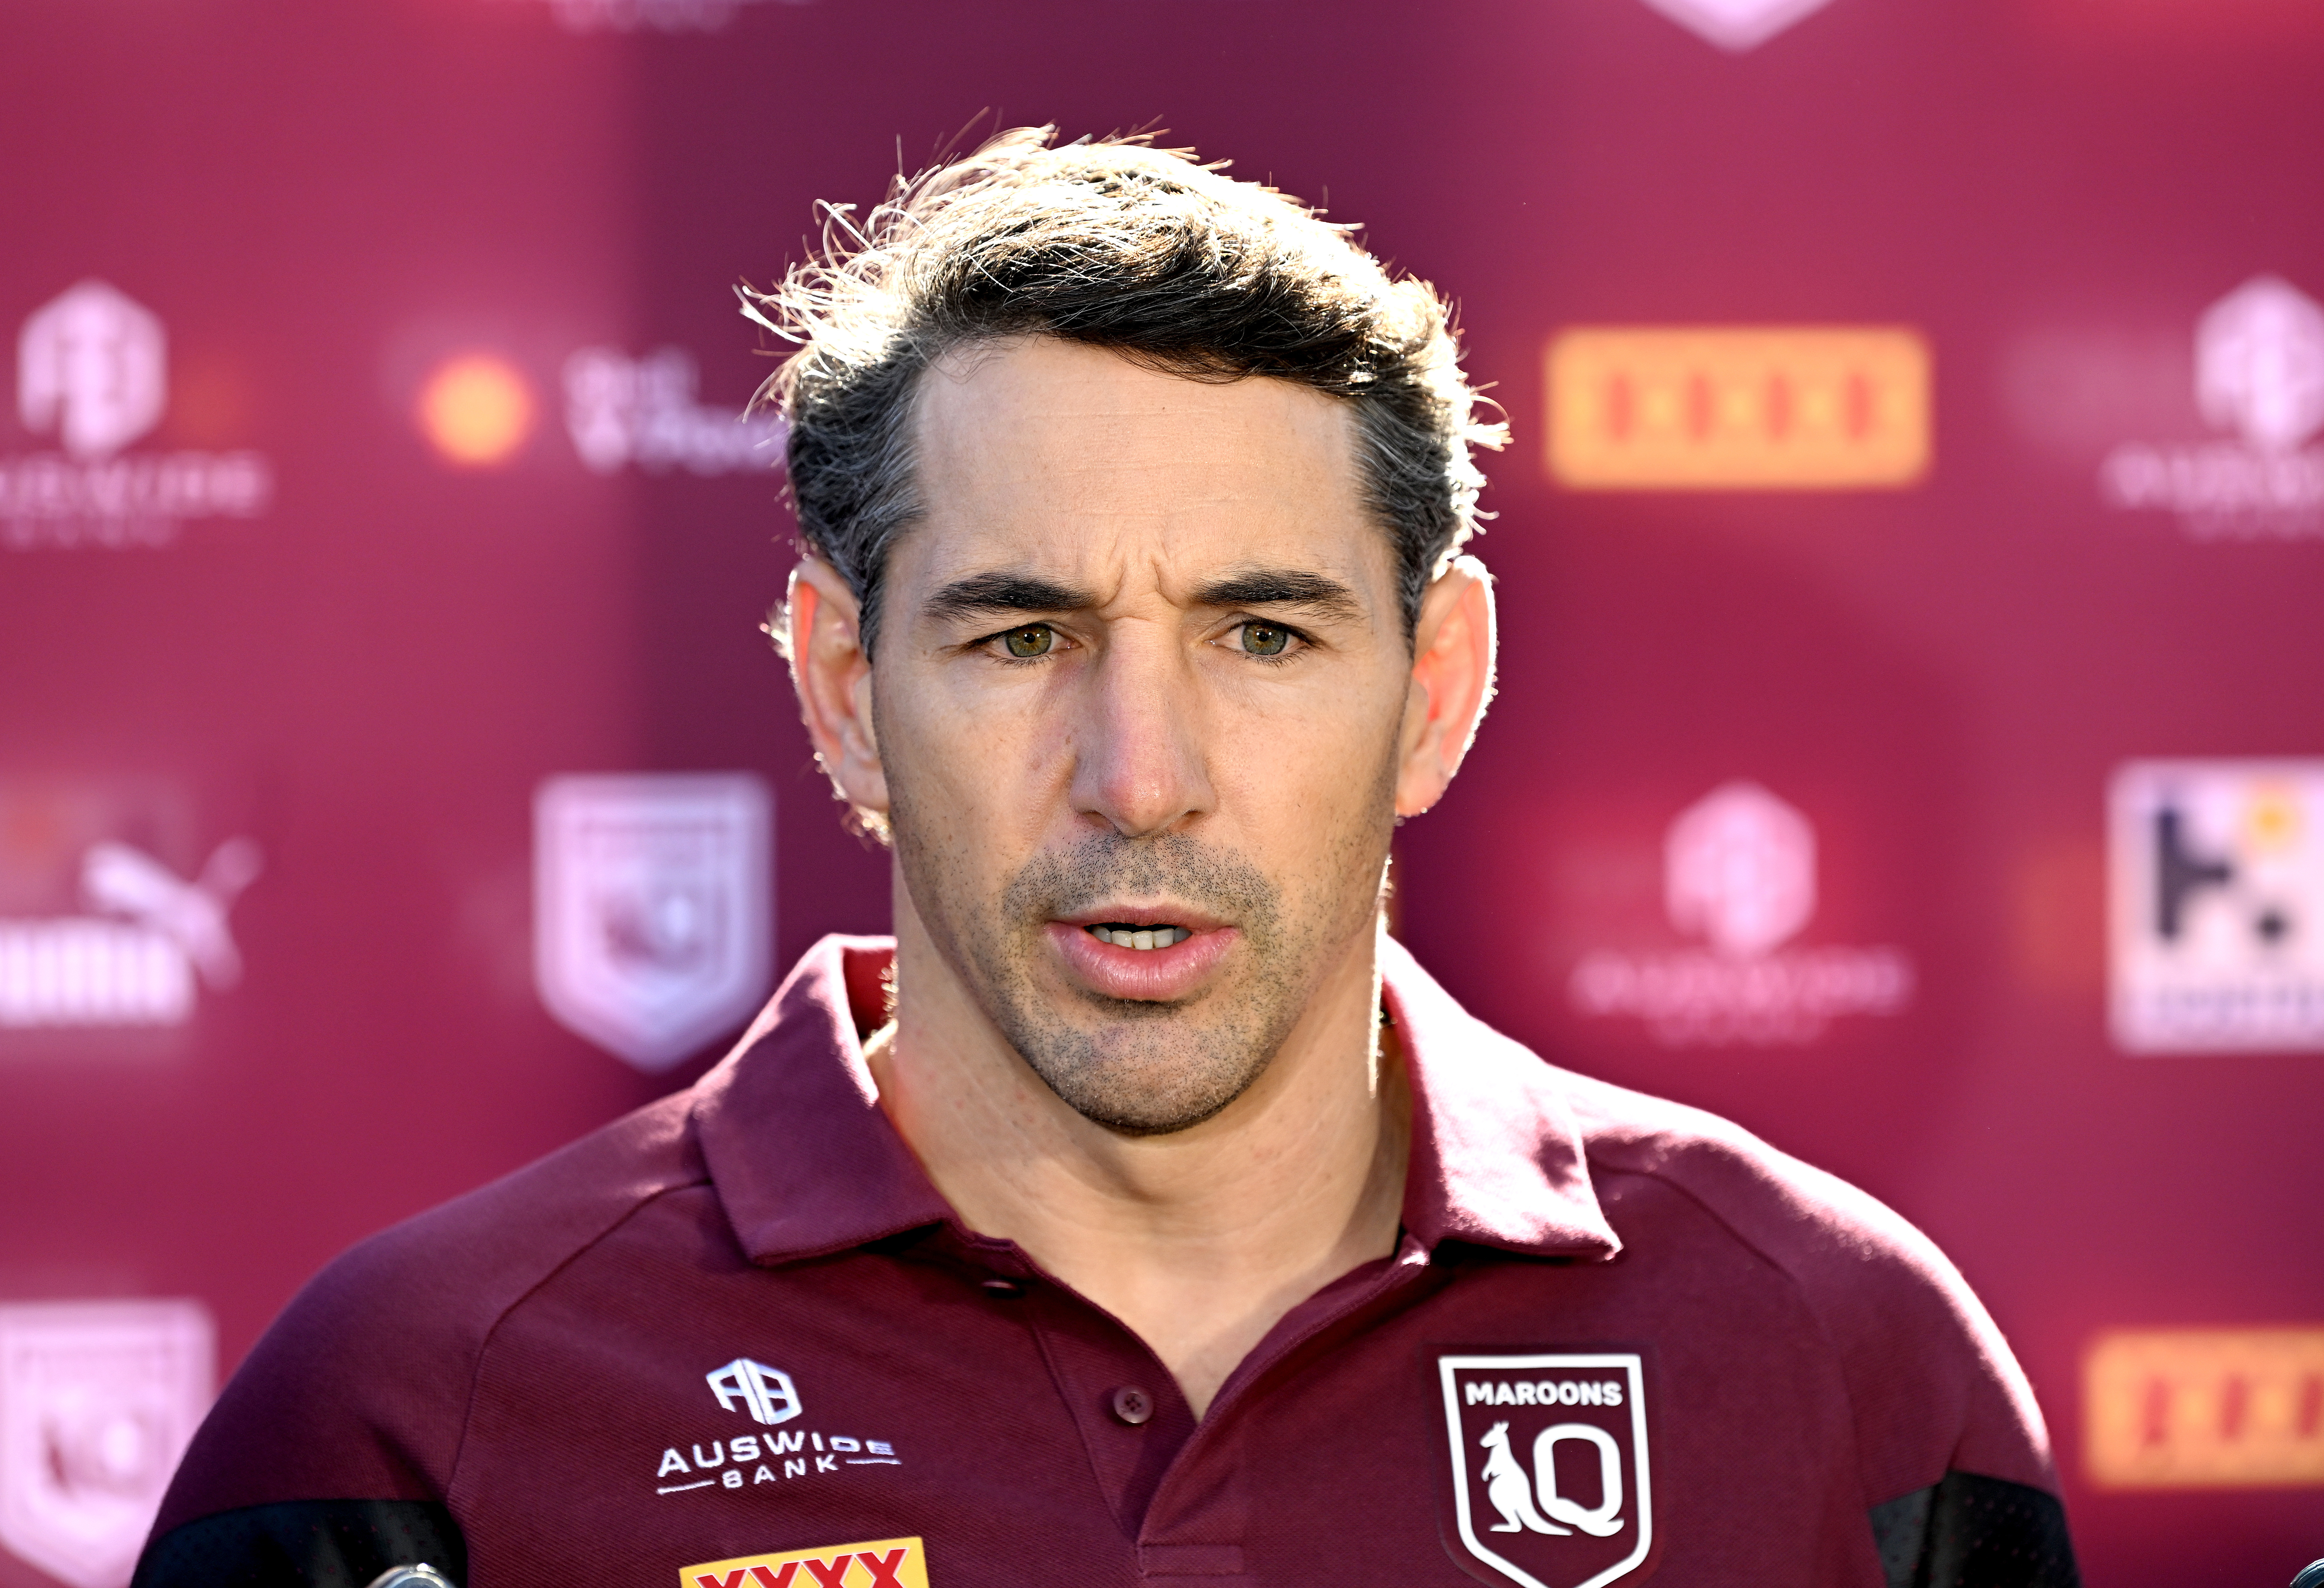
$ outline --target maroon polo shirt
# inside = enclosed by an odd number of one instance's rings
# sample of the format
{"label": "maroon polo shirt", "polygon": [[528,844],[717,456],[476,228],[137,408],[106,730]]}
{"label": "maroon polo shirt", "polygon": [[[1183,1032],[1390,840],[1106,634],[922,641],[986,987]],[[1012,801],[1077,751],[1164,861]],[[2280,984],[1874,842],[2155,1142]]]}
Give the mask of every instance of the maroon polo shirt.
{"label": "maroon polo shirt", "polygon": [[827,938],[806,956],[731,1057],[699,1082],[507,1178],[372,1239],[333,1263],[296,1298],[230,1382],[175,1477],[140,1573],[140,1584],[364,1582],[379,1562],[429,1558],[456,1582],[741,1588],[1095,1584],[1493,1583],[1582,1588],[1624,1581],[1719,1585],[2071,1582],[2041,1416],[2007,1347],[1954,1269],[1922,1235],[1874,1200],[1711,1116],[1558,1070],[1469,1016],[1398,946],[1386,950],[1386,992],[1415,1094],[1411,1161],[1398,1247],[1297,1305],[1241,1363],[1197,1424],[1167,1370],[1133,1333],[1005,1242],[963,1227],[880,1109],[861,1043],[880,1015],[886,940]]}

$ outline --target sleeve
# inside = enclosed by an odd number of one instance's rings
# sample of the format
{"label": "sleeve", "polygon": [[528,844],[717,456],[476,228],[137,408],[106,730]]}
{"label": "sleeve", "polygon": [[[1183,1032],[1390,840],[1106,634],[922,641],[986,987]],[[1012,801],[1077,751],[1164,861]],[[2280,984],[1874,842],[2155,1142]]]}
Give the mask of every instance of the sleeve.
{"label": "sleeve", "polygon": [[166,1494],[133,1588],[364,1588],[395,1567],[426,1565],[455,1585],[466,1583],[466,1546],[445,1502],[481,1336],[456,1265],[436,1262],[408,1226],[366,1242],[329,1266],[303,1289],[253,1350],[197,1433]]}
{"label": "sleeve", "polygon": [[242,1364],[195,1436],[165,1496],[132,1588],[465,1588],[468,1551],[447,1502],[484,1347],[501,1319],[552,1271],[660,1194],[706,1178],[689,1129],[690,1093],[669,1095],[503,1179],[363,1242],[328,1266],[297,1296]]}
{"label": "sleeve", "polygon": [[134,1588],[466,1588],[467,1567],[466,1542],[448,1510],[439,1502],[331,1500],[248,1507],[206,1516],[173,1528],[152,1540],[136,1571]]}
{"label": "sleeve", "polygon": [[1818,1289],[1820,1309],[1842,1359],[1857,1415],[1868,1518],[1889,1588],[2079,1588],[2079,1578],[2043,1420],[2031,1387],[2000,1331],[1958,1269],[1918,1229],[1869,1197],[1834,1180],[1821,1187],[1836,1234]]}
{"label": "sleeve", "polygon": [[1836,1356],[1854,1413],[1859,1490],[1889,1588],[2076,1588],[2079,1581],[2043,1417],[2030,1385],[1997,1327],[1958,1269],[1923,1233],[1868,1194],[1776,1150],[1724,1122],[1685,1111],[1686,1129],[1637,1138],[1628,1151],[1686,1190],[1795,1282]]}
{"label": "sleeve", "polygon": [[2061,1506],[2055,1496],[2041,1489],[1954,1470],[1939,1482],[1871,1508],[1869,1517],[1888,1588],[2080,1588],[2080,1581]]}

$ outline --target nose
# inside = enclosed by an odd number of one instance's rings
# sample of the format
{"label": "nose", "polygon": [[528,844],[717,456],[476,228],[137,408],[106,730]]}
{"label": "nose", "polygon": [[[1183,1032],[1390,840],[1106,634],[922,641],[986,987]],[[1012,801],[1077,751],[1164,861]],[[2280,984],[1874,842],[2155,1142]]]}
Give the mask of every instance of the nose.
{"label": "nose", "polygon": [[1083,698],[1077,702],[1072,800],[1076,815],[1104,822],[1124,837],[1143,838],[1167,833],[1215,808],[1215,798],[1204,752],[1206,710],[1194,667],[1179,644],[1165,632],[1119,634],[1085,675]]}

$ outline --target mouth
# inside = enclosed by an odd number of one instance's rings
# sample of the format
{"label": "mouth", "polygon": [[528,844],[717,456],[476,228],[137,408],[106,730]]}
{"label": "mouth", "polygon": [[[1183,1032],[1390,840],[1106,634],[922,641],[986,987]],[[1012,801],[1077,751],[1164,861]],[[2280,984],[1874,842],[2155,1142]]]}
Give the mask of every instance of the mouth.
{"label": "mouth", "polygon": [[1093,925],[1083,928],[1100,942],[1144,953],[1169,947],[1194,936],[1191,928],[1169,923],[1109,922]]}
{"label": "mouth", "polygon": [[1102,998],[1125,1002],[1166,1002],[1182,1000],[1199,991],[1242,934],[1234,927],[1174,906],[1142,909],[1115,905],[1047,924],[1047,936],[1072,979]]}

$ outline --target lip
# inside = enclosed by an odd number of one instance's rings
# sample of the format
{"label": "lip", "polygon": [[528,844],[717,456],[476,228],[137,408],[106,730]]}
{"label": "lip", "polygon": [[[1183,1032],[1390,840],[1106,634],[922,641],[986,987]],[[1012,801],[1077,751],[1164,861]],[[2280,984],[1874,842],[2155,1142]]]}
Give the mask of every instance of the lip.
{"label": "lip", "polygon": [[1230,923],[1176,900],[1160,899],[1146,901],[1114,899],[1056,919],[1053,923],[1084,928],[1105,923],[1146,921],[1167,922],[1199,933],[1231,928]]}
{"label": "lip", "polygon": [[[1075,980],[1101,996],[1121,1001],[1169,1002],[1193,995],[1242,935],[1237,928],[1176,906],[1136,907],[1114,905],[1047,922],[1047,936]],[[1085,928],[1106,921],[1165,920],[1189,929],[1194,935],[1166,948],[1140,950],[1102,943]]]}

